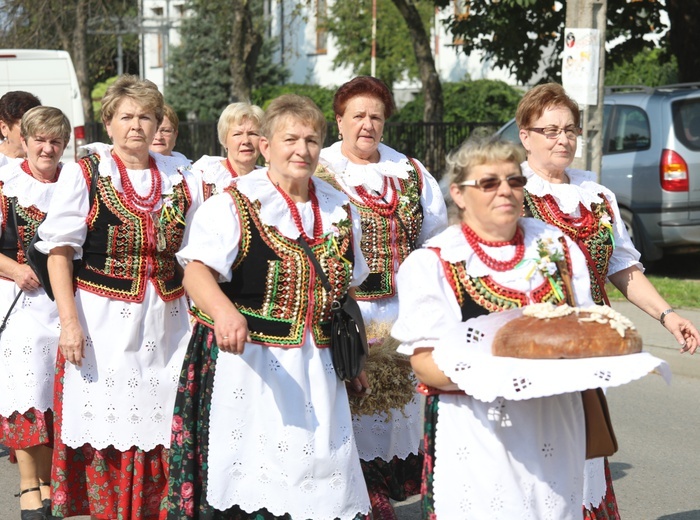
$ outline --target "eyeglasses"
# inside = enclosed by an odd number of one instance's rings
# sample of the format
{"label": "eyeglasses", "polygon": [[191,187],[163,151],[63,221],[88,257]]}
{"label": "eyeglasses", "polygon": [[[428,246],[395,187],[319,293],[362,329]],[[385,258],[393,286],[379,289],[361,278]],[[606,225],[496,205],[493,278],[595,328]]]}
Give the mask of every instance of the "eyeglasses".
{"label": "eyeglasses", "polygon": [[158,133],[162,134],[166,136],[173,134],[175,132],[174,128],[159,128],[156,133],[158,134]]}
{"label": "eyeglasses", "polygon": [[547,126],[549,127],[531,128],[527,128],[527,130],[535,132],[545,136],[548,139],[557,139],[563,131],[567,139],[571,140],[575,139],[582,134],[582,129],[574,126],[568,126],[564,128],[553,126]]}
{"label": "eyeglasses", "polygon": [[521,189],[527,184],[527,177],[520,175],[513,175],[505,178],[493,177],[491,176],[478,179],[464,181],[458,184],[461,186],[467,186],[476,187],[485,192],[496,191],[505,180],[512,189]]}

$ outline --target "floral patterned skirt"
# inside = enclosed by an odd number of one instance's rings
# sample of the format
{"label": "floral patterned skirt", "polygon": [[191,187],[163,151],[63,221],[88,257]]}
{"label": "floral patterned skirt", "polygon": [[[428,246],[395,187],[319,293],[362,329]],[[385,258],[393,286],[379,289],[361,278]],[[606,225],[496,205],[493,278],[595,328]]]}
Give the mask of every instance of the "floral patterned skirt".
{"label": "floral patterned skirt", "polygon": [[425,405],[424,418],[423,465],[421,491],[422,518],[425,520],[436,520],[433,487],[435,453],[435,425],[437,424],[438,414],[439,395],[426,396]]}
{"label": "floral patterned skirt", "polygon": [[611,473],[607,457],[604,460],[604,465],[606,485],[606,494],[604,499],[599,506],[590,510],[583,508],[584,516],[584,520],[620,520],[620,517],[616,500],[615,494],[613,489]]}
{"label": "floral patterned skirt", "polygon": [[134,447],[126,452],[110,447],[97,451],[88,444],[76,449],[66,446],[61,440],[61,423],[63,384],[65,360],[59,352],[57,363],[58,368],[54,386],[55,392],[55,433],[52,472],[52,515],[62,517],[90,515],[94,518],[117,520],[156,520],[164,516],[161,506],[167,493],[168,469],[167,460],[168,450],[161,446],[147,452]]}
{"label": "floral patterned skirt", "polygon": [[0,443],[11,449],[24,449],[42,445],[53,448],[53,413],[50,409],[45,412],[32,408],[23,414],[16,412],[9,417],[0,416]]}

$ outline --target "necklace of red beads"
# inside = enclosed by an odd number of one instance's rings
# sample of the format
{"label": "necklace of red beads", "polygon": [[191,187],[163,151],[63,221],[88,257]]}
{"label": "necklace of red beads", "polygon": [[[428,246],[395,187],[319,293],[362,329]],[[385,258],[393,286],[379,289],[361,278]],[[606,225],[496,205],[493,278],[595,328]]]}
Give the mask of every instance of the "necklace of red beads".
{"label": "necklace of red beads", "polygon": [[29,165],[28,160],[25,159],[21,164],[21,169],[30,176],[40,182],[45,183],[53,183],[58,180],[61,169],[61,165],[59,164],[56,170],[56,172],[53,178],[49,180],[50,179],[43,179],[35,177],[31,170]]}
{"label": "necklace of red beads", "polygon": [[[514,267],[523,259],[525,250],[523,233],[518,226],[514,237],[508,241],[487,241],[480,238],[468,225],[463,223],[462,226],[462,231],[467,241],[478,257],[486,266],[493,270],[502,272],[510,270]],[[495,259],[487,254],[480,245],[491,247],[515,246],[515,255],[511,260],[501,261]]]}
{"label": "necklace of red beads", "polygon": [[390,201],[386,201],[389,185],[389,179],[385,177],[383,184],[383,189],[381,193],[371,194],[361,185],[355,188],[357,194],[365,205],[381,216],[386,217],[392,216],[395,212],[398,204],[398,191],[394,189]]}
{"label": "necklace of red beads", "polygon": [[303,239],[310,243],[314,243],[322,238],[323,232],[323,227],[318,199],[315,193],[313,182],[309,179],[308,191],[314,217],[313,237],[309,237],[306,233],[303,227],[301,216],[295,203],[284,190],[280,188],[278,184],[272,183],[284,199],[291,213],[294,222],[297,229],[300,233]]}
{"label": "necklace of red beads", "polygon": [[128,176],[124,163],[116,154],[112,154],[114,160],[117,166],[120,176],[122,187],[127,199],[132,202],[151,213],[160,200],[162,194],[161,177],[155,161],[152,157],[149,156],[149,165],[151,176],[151,187],[148,194],[144,196],[139,195],[136,191]]}
{"label": "necklace of red beads", "polygon": [[230,161],[227,157],[225,162],[227,170],[228,170],[231,175],[232,178],[236,178],[240,176],[239,175],[232,166]]}

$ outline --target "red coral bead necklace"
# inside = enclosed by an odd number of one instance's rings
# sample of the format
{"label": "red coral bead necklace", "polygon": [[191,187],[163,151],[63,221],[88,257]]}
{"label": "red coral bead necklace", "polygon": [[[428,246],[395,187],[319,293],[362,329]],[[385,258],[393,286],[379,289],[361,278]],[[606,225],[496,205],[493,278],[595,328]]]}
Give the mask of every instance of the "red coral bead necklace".
{"label": "red coral bead necklace", "polygon": [[[523,233],[518,226],[516,232],[513,238],[508,241],[486,241],[479,237],[467,224],[462,223],[462,231],[467,241],[478,257],[486,266],[493,270],[502,272],[507,271],[513,268],[523,259],[525,250]],[[503,261],[497,260],[487,254],[481,246],[482,244],[489,247],[515,246],[515,256],[510,260]]]}
{"label": "red coral bead necklace", "polygon": [[61,165],[59,164],[56,169],[55,176],[51,179],[44,179],[36,177],[31,170],[29,165],[28,160],[25,159],[21,164],[21,169],[30,176],[36,180],[43,183],[53,183],[57,181],[59,177],[61,169]]}
{"label": "red coral bead necklace", "polygon": [[284,199],[291,213],[294,222],[297,229],[305,240],[310,243],[314,243],[318,240],[322,238],[323,232],[323,227],[318,199],[315,192],[313,183],[310,178],[308,187],[310,200],[314,217],[313,237],[309,237],[306,233],[303,226],[301,216],[295,202],[291,198],[284,190],[280,188],[278,184],[273,182],[273,184]]}
{"label": "red coral bead necklace", "polygon": [[389,183],[389,179],[385,177],[384,180],[382,193],[372,194],[367,191],[363,185],[357,186],[355,190],[357,194],[365,205],[381,216],[386,217],[392,216],[395,212],[398,204],[398,192],[394,189],[390,200],[386,202],[386,196],[388,192]]}
{"label": "red coral bead necklace", "polygon": [[232,178],[236,178],[240,176],[239,175],[232,166],[232,165],[228,157],[227,157],[225,162],[227,170],[228,170],[231,175]]}
{"label": "red coral bead necklace", "polygon": [[155,207],[160,200],[162,195],[161,176],[154,159],[149,156],[149,167],[151,175],[151,187],[148,194],[144,196],[139,195],[136,191],[128,176],[124,163],[114,152],[112,155],[118,169],[123,190],[127,199],[150,212],[152,212]]}

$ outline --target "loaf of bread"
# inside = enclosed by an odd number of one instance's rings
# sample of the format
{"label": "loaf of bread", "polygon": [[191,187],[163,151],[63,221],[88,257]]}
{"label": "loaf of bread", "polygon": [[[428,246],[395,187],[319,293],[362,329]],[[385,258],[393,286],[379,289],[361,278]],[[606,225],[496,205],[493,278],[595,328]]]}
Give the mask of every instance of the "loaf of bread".
{"label": "loaf of bread", "polygon": [[585,308],[571,307],[567,305],[557,306],[545,303],[531,305],[523,309],[523,316],[512,320],[498,330],[492,345],[492,353],[496,356],[536,359],[571,359],[606,356],[614,356],[638,353],[642,348],[642,339],[630,320],[608,306],[594,306]]}

